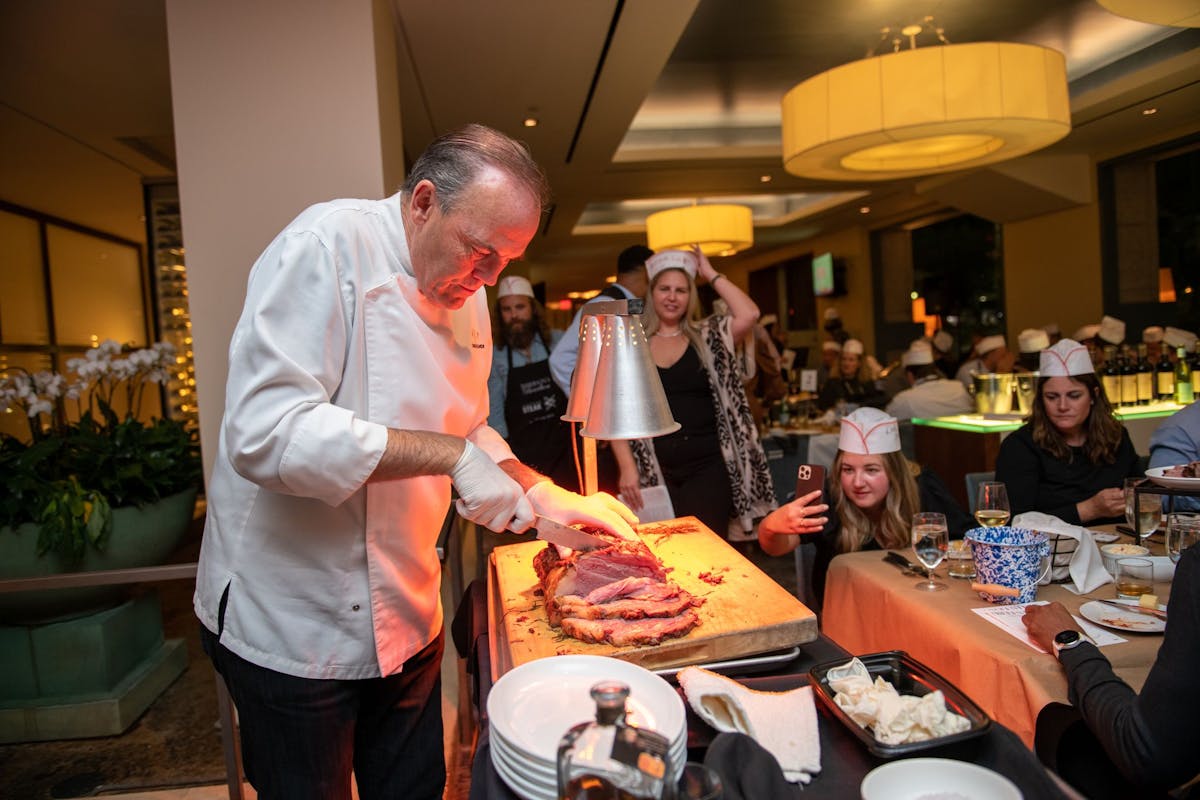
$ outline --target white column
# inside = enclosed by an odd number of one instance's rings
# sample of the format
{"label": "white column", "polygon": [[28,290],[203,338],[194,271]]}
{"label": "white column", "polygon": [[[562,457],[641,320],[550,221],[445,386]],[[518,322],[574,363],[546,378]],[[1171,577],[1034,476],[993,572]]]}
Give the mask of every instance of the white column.
{"label": "white column", "polygon": [[223,408],[228,345],[241,308],[249,268],[276,233],[307,206],[336,197],[380,198],[394,193],[404,177],[392,17],[385,0],[166,0],[176,148],[206,477],[211,471]]}

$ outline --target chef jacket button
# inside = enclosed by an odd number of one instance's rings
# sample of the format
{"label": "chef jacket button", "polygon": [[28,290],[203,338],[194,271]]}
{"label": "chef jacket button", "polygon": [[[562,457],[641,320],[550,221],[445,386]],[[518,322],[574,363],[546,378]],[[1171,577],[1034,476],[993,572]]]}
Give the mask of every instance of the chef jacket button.
{"label": "chef jacket button", "polygon": [[360,605],[356,603],[357,604],[353,604],[352,609],[354,611],[359,611],[360,609]]}

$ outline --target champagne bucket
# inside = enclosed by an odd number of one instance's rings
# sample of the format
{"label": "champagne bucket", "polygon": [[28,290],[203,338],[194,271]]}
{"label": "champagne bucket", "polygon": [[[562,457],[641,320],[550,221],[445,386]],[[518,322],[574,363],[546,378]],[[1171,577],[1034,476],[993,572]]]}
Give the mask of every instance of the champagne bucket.
{"label": "champagne bucket", "polygon": [[605,317],[601,334],[601,345],[589,410],[581,431],[581,435],[601,439],[630,439],[654,437],[677,431],[681,426],[673,418],[667,398],[650,352],[647,339],[638,316],[615,315]]}
{"label": "champagne bucket", "polygon": [[981,414],[1011,414],[1013,403],[1013,388],[1014,376],[1010,373],[986,373],[972,375],[973,381],[976,411]]}
{"label": "champagne bucket", "polygon": [[1019,373],[1014,376],[1015,393],[1014,395],[1017,407],[1012,410],[1019,412],[1023,416],[1029,416],[1032,412],[1033,404],[1036,397],[1039,373],[1035,372]]}

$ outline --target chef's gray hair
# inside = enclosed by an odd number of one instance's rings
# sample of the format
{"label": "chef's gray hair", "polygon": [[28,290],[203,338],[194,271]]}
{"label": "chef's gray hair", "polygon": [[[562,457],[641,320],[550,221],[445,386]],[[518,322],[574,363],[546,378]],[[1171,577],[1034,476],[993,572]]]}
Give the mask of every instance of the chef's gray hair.
{"label": "chef's gray hair", "polygon": [[470,124],[436,138],[416,160],[402,187],[402,193],[408,198],[421,180],[428,180],[435,186],[441,210],[447,213],[453,210],[464,189],[472,183],[484,167],[492,166],[511,176],[537,199],[543,210],[548,204],[550,195],[548,182],[543,171],[534,160],[526,145],[498,131],[480,124]]}

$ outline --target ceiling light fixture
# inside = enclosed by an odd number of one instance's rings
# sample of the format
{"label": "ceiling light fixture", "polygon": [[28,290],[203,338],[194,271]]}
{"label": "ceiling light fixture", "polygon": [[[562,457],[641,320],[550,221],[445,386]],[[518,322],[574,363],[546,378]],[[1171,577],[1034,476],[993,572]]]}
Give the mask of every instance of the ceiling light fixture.
{"label": "ceiling light fixture", "polygon": [[655,251],[666,249],[687,249],[693,244],[699,244],[704,255],[732,255],[753,245],[753,214],[748,206],[728,204],[696,204],[657,212],[646,217],[646,227],[648,246]]}
{"label": "ceiling light fixture", "polygon": [[1143,108],[1141,113],[1145,116],[1150,116],[1156,114],[1158,110],[1156,107]]}
{"label": "ceiling light fixture", "polygon": [[524,118],[523,123],[524,127],[529,128],[535,127],[539,124],[539,120],[536,117],[531,116]]}
{"label": "ceiling light fixture", "polygon": [[1133,20],[1166,26],[1181,27],[1200,27],[1200,10],[1194,0],[1097,0],[1102,7],[1114,14]]}
{"label": "ceiling light fixture", "polygon": [[765,183],[769,183],[772,179],[772,175],[765,174],[760,176],[760,182]]}
{"label": "ceiling light fixture", "polygon": [[[900,33],[909,40],[910,49],[901,50],[902,37],[891,38],[892,52],[832,68],[793,87],[781,101],[784,168],[796,175],[816,179],[868,181],[916,176],[984,165],[1024,155],[1058,141],[1071,131],[1065,57],[1058,51],[1035,45],[991,42],[951,45],[928,16],[922,25],[906,26]],[[941,45],[916,48],[917,34],[934,32]],[[884,28],[883,40],[891,36],[891,29]]]}
{"label": "ceiling light fixture", "polygon": [[862,206],[859,210],[860,214],[864,215],[869,214],[871,210],[869,206]]}

